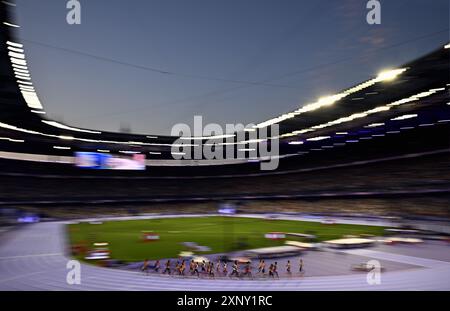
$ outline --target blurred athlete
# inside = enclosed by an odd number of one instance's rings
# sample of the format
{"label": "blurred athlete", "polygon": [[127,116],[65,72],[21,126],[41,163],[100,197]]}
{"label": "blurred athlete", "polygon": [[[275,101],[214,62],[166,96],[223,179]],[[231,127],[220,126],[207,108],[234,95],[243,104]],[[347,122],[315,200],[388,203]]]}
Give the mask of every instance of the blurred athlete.
{"label": "blurred athlete", "polygon": [[141,271],[146,273],[147,274],[149,273],[148,269],[149,267],[149,263],[148,259],[145,259],[142,268],[141,266]]}
{"label": "blurred athlete", "polygon": [[304,260],[300,259],[299,264],[299,273],[303,274],[303,261]]}
{"label": "blurred athlete", "polygon": [[209,276],[214,278],[215,274],[214,276],[214,263],[211,261],[209,264],[209,270],[208,274]]}
{"label": "blurred athlete", "polygon": [[258,265],[258,270],[257,274],[261,273],[262,269],[262,261],[260,258]]}
{"label": "blurred athlete", "polygon": [[249,276],[247,277],[252,278],[251,267],[250,263],[246,263],[248,264],[246,265],[244,271],[243,276]]}
{"label": "blurred athlete", "polygon": [[199,263],[195,262],[194,263],[193,268],[193,272],[194,276],[196,273],[197,277],[199,277],[199,270],[198,272],[199,267]]}
{"label": "blurred athlete", "polygon": [[288,260],[286,266],[286,270],[287,274],[291,275],[291,265],[290,260]]}
{"label": "blurred athlete", "polygon": [[165,265],[165,271],[164,269],[163,274],[165,274],[167,272],[170,276],[171,272],[170,265],[170,260],[167,260],[166,264]]}
{"label": "blurred athlete", "polygon": [[206,263],[204,259],[202,262],[201,269],[203,274],[204,273],[206,272]]}
{"label": "blurred athlete", "polygon": [[220,275],[220,269],[221,263],[220,258],[217,262],[216,267],[216,272],[219,277]]}
{"label": "blurred athlete", "polygon": [[183,260],[180,268],[180,275],[183,275],[184,277],[185,273],[186,265],[185,260]]}
{"label": "blurred athlete", "polygon": [[273,275],[274,276],[275,276],[275,274],[278,279],[279,277],[277,269],[277,262],[275,262],[273,266],[273,271],[272,269]]}
{"label": "blurred athlete", "polygon": [[227,265],[228,265],[226,261],[223,263],[223,275],[226,276],[228,271],[227,270]]}
{"label": "blurred athlete", "polygon": [[233,277],[234,275],[238,277],[239,277],[239,268],[237,260],[235,260],[233,265],[232,267],[232,271],[230,275],[230,277]]}
{"label": "blurred athlete", "polygon": [[272,278],[274,277],[273,270],[273,264],[270,264],[269,269],[269,277],[273,277]]}
{"label": "blurred athlete", "polygon": [[157,273],[159,272],[160,266],[160,261],[158,260],[157,259],[153,268],[153,270]]}

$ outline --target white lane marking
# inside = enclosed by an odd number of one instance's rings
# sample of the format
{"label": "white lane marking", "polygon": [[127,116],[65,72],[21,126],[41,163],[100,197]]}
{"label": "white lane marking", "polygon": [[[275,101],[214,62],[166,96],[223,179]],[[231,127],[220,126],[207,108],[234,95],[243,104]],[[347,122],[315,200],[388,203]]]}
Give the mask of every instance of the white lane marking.
{"label": "white lane marking", "polygon": [[445,261],[424,258],[412,256],[397,254],[371,250],[363,249],[357,249],[353,250],[346,250],[342,252],[349,254],[363,256],[378,259],[397,262],[429,268],[433,268],[441,266],[450,266],[450,263]]}
{"label": "white lane marking", "polygon": [[43,254],[36,254],[24,255],[14,256],[4,257],[0,257],[0,260],[4,260],[17,259],[24,258],[41,257],[56,256],[60,256],[64,254],[62,253],[45,253]]}

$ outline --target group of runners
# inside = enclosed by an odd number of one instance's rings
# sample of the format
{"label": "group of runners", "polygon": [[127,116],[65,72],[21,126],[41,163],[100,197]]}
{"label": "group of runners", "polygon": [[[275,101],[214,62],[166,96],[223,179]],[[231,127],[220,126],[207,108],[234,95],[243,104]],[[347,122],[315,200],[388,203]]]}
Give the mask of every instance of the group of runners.
{"label": "group of runners", "polygon": [[[236,259],[231,266],[231,272],[228,271],[228,262],[219,260],[214,264],[215,262],[202,260],[201,262],[182,260],[177,261],[175,266],[173,269],[171,260],[167,260],[163,265],[163,269],[161,269],[161,265],[159,260],[155,261],[154,265],[151,265],[149,260],[146,259],[141,268],[142,272],[148,273],[152,270],[157,273],[161,272],[163,274],[185,276],[187,275],[201,277],[201,276],[213,278],[216,276],[222,277],[239,278],[245,278],[243,277],[253,278],[251,262],[240,264]],[[255,276],[275,278],[279,278],[277,262],[272,263],[267,268],[265,260],[260,259],[257,268],[258,270]],[[291,261],[288,260],[285,267],[287,276],[292,276],[292,268]],[[303,259],[299,258],[298,271],[302,276],[304,272],[303,263]]]}
{"label": "group of runners", "polygon": [[[278,264],[279,263],[275,262],[274,263],[269,265],[268,272],[268,276],[274,278],[276,277],[279,278],[278,269]],[[265,275],[266,273],[266,264],[264,260],[260,260],[258,266],[258,270],[257,274]],[[291,260],[288,260],[285,267],[287,275],[292,276],[292,265],[290,261]],[[303,259],[299,259],[298,271],[300,274],[304,274],[303,263]]]}

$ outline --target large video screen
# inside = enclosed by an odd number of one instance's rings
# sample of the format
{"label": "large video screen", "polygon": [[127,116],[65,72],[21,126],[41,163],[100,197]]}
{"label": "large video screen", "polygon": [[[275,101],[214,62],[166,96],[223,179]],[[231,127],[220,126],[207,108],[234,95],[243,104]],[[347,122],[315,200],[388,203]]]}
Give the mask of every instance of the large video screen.
{"label": "large video screen", "polygon": [[145,163],[145,159],[146,159],[144,154],[120,155],[114,155],[102,153],[88,152],[75,152],[75,165],[78,167],[88,169],[113,170],[145,170],[146,167]]}

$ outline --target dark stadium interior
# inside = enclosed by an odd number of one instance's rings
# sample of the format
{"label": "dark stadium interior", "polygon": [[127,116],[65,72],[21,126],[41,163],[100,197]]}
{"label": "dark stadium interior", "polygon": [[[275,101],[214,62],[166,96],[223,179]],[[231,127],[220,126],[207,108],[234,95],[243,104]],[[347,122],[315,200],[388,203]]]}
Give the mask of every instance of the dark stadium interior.
{"label": "dark stadium interior", "polygon": [[[441,48],[403,66],[407,70],[393,81],[375,83],[329,105],[280,120],[280,136],[266,141],[280,140],[279,168],[274,171],[259,171],[260,159],[243,158],[241,162],[230,164],[225,162],[204,165],[201,161],[187,161],[174,166],[166,164],[172,161],[171,145],[177,137],[139,135],[122,133],[98,132],[92,129],[79,132],[45,123],[45,115],[28,108],[9,62],[7,41],[18,42],[8,27],[2,27],[0,35],[0,84],[1,118],[0,137],[7,137],[0,141],[0,202],[5,205],[25,203],[48,204],[110,201],[137,203],[157,201],[198,200],[247,200],[281,196],[285,199],[307,197],[318,199],[328,196],[387,196],[401,193],[429,197],[448,194],[450,187],[449,156],[450,148],[450,111],[448,91],[449,79],[449,49]],[[95,151],[101,148],[114,152],[125,149],[146,154],[148,162],[146,171],[118,171],[84,170],[73,166],[73,151]],[[388,103],[397,103],[388,108],[304,132],[299,136],[290,133],[361,113],[359,98],[364,98],[364,111],[370,111]],[[11,17],[10,8],[1,10],[3,21]],[[30,155],[39,155],[32,161],[22,160]],[[415,118],[395,119],[412,113]],[[71,150],[54,149],[55,145]],[[400,101],[418,95],[412,100]],[[313,140],[324,136],[326,140]],[[301,144],[294,144],[301,137]]]}
{"label": "dark stadium interior", "polygon": [[[0,1],[0,290],[169,290],[230,291],[327,290],[448,290],[450,273],[450,46],[448,41],[436,46],[434,41],[422,49],[374,63],[375,72],[365,72],[356,66],[347,69],[359,74],[346,76],[338,87],[325,84],[327,80],[341,81],[338,71],[320,69],[329,76],[322,81],[313,74],[302,77],[319,86],[313,92],[336,92],[311,101],[303,100],[311,94],[297,94],[295,108],[286,112],[269,96],[270,103],[256,101],[253,124],[227,132],[202,130],[170,136],[153,133],[132,133],[140,118],[116,132],[77,127],[56,114],[49,118],[52,99],[48,92],[68,92],[63,87],[40,91],[32,78],[27,61],[27,44],[34,42],[20,31],[28,28],[17,21],[16,0]],[[125,74],[112,76],[123,83],[123,109],[133,109],[134,87]],[[142,70],[138,65],[68,49],[77,57]],[[370,34],[375,41],[386,29],[403,41],[405,34],[388,24]],[[159,117],[151,107],[161,97],[152,90],[145,108],[154,119]],[[258,106],[280,110],[268,120],[259,120]],[[218,79],[208,78],[238,85],[281,86],[248,81]],[[183,84],[183,91],[209,86],[200,78],[199,85]],[[332,51],[312,57],[306,49],[302,58],[329,58]],[[167,97],[178,97],[172,84],[169,90],[157,84],[153,88],[175,93]],[[82,268],[83,277],[72,274],[71,264]],[[386,43],[371,52],[378,58],[377,50],[394,48]],[[108,94],[102,104],[116,108]],[[79,74],[94,85],[99,79]],[[196,106],[197,111],[207,120],[206,110]],[[127,16],[118,27],[129,27]],[[71,100],[62,102],[81,111]],[[230,112],[244,114],[244,109],[234,108]],[[127,4],[117,1],[116,6],[125,9]],[[155,79],[172,71],[155,73]],[[297,86],[291,87],[297,93],[305,92]],[[128,42],[125,49],[138,49]],[[374,285],[372,278],[384,278]],[[349,57],[357,53],[349,47]],[[161,64],[147,56],[158,68]],[[59,99],[56,106],[66,109]],[[262,268],[267,259],[268,273]],[[236,107],[241,103],[229,97]],[[174,77],[182,67],[173,69]],[[323,41],[319,35],[307,34]],[[50,68],[44,60],[40,66]],[[347,70],[346,62],[338,63]]]}

